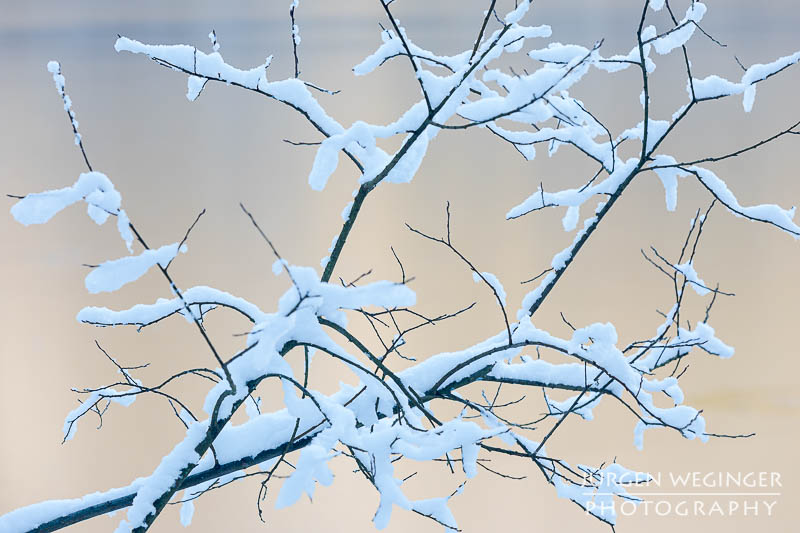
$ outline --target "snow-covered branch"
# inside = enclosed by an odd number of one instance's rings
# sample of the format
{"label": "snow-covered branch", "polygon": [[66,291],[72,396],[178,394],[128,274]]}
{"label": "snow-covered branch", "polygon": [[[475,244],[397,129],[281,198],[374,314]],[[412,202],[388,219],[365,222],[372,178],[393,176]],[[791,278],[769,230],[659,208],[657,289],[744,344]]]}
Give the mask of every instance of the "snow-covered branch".
{"label": "snow-covered branch", "polygon": [[[395,507],[417,513],[452,531],[459,527],[447,503],[465,487],[433,499],[413,500],[395,472],[395,463],[441,461],[465,479],[473,478],[480,467],[507,478],[483,464],[481,454],[504,454],[530,461],[557,493],[612,527],[619,517],[607,503],[614,497],[634,500],[625,487],[649,478],[615,463],[598,467],[576,466],[548,452],[552,438],[570,414],[593,420],[593,409],[607,398],[630,416],[634,441],[641,449],[646,429],[662,428],[693,441],[721,435],[707,431],[702,409],[686,404],[679,366],[694,351],[724,359],[734,355],[708,322],[716,300],[733,295],[703,280],[695,267],[701,234],[712,207],[694,217],[679,256],[642,251],[646,260],[668,278],[675,297],[654,333],[643,339],[605,322],[574,326],[562,315],[572,334],[563,338],[536,327],[537,313],[601,223],[637,177],[653,170],[665,186],[667,210],[676,209],[678,179],[693,175],[718,203],[740,217],[767,223],[800,238],[791,210],[771,204],[744,207],[719,176],[701,166],[748,153],[778,138],[797,134],[798,123],[757,143],[723,156],[681,162],[660,148],[693,108],[706,101],[743,93],[745,112],[752,108],[756,85],[800,61],[800,52],[746,70],[739,83],[712,76],[694,79],[686,46],[708,10],[704,4],[693,1],[680,21],[667,1],[645,1],[629,53],[601,56],[602,40],[587,46],[552,42],[515,57],[533,40],[551,37],[549,26],[524,26],[532,3],[524,0],[502,17],[494,0],[477,22],[478,34],[456,55],[440,55],[421,47],[395,17],[388,1],[379,0],[391,27],[380,32],[381,45],[352,70],[364,76],[393,58],[406,57],[419,90],[419,100],[386,125],[357,121],[347,127],[331,117],[311,91],[320,87],[299,78],[297,0],[290,4],[293,75],[278,81],[267,79],[272,57],[248,70],[225,62],[214,30],[209,54],[189,45],[154,45],[119,36],[114,49],[144,56],[187,77],[187,99],[195,101],[210,81],[252,91],[294,109],[322,135],[306,178],[312,190],[324,190],[343,153],[355,166],[353,201],[342,212],[343,223],[322,263],[323,271],[285,261],[250,211],[241,206],[276,258],[272,271],[290,286],[275,303],[259,304],[208,286],[180,289],[169,268],[179,253],[188,254],[188,240],[197,218],[182,241],[151,248],[121,207],[122,197],[107,176],[91,169],[58,62],[48,64],[88,169],[72,186],[20,197],[10,212],[23,225],[44,223],[72,204],[84,201],[97,225],[113,216],[130,255],[101,262],[84,279],[89,293],[113,292],[154,269],[167,281],[168,297],[116,311],[103,307],[86,307],[77,314],[79,322],[102,327],[130,325],[139,329],[182,315],[211,350],[216,368],[198,364],[148,386],[135,375],[143,365],[124,366],[97,344],[122,377],[103,386],[75,388],[82,402],[65,417],[64,440],[71,439],[84,416],[104,416],[112,403],[128,406],[140,395],[153,394],[165,400],[187,433],[149,474],[126,487],[71,500],[44,502],[0,516],[0,531],[53,531],[118,509],[129,508],[117,531],[145,532],[184,489],[182,523],[189,523],[195,500],[207,491],[247,477],[261,477],[261,489],[278,481],[276,473],[295,453],[292,470],[281,485],[274,505],[284,508],[334,480],[328,463],[347,459],[380,496],[373,523],[380,529],[388,524]],[[498,276],[482,270],[452,242],[449,202],[445,234],[439,238],[407,224],[409,230],[448,249],[492,296],[503,318],[501,331],[476,344],[434,354],[411,341],[414,332],[472,310],[474,303],[430,318],[415,309],[417,298],[400,257],[401,281],[364,281],[371,271],[340,284],[330,281],[364,203],[378,185],[409,183],[421,169],[428,147],[440,133],[483,130],[512,145],[527,161],[536,157],[535,145],[547,145],[550,157],[566,144],[600,168],[582,187],[545,192],[543,184],[506,214],[512,220],[546,208],[564,208],[563,230],[576,233],[541,275],[527,281],[540,283],[519,302],[512,302]],[[614,133],[587,104],[568,93],[592,69],[611,75],[634,66],[640,74],[642,121]],[[650,100],[656,63],[651,50],[662,56],[680,50],[686,63],[688,101],[667,120],[654,119]],[[218,349],[204,325],[206,313],[228,308],[246,319],[250,328],[236,351],[227,354]],[[543,391],[544,407],[536,421],[516,422],[504,409],[523,400],[500,401],[500,387]],[[317,358],[330,358],[354,382],[329,395],[318,391],[312,369]],[[172,388],[185,377],[209,386],[202,407],[193,411]],[[281,384],[284,408],[261,413],[258,386],[267,381]],[[688,298],[704,298],[705,317],[692,324],[680,314]],[[349,324],[353,317],[366,319],[379,342],[363,340]],[[660,29],[647,24],[649,15],[667,6],[673,25]],[[636,156],[622,160],[619,145],[637,141]],[[472,396],[472,384],[498,387],[493,395]],[[243,405],[250,419],[236,426],[231,420]],[[395,137],[397,150],[386,152],[378,142]],[[581,221],[581,208],[596,201],[592,214]],[[290,359],[302,357],[302,376],[294,371]],[[457,406],[462,412],[454,417],[439,405]],[[523,61],[522,75],[504,61]],[[532,441],[525,431],[544,427]],[[509,304],[519,307],[515,317],[506,310]],[[635,340],[623,345],[621,335]]]}

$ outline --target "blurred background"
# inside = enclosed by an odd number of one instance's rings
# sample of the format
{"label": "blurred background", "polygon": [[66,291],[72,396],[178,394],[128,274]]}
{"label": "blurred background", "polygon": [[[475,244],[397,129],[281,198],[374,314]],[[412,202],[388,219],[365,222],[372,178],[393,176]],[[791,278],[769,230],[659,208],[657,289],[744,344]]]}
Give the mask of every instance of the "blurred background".
{"label": "blurred background", "polygon": [[[353,171],[344,161],[321,194],[306,184],[315,148],[291,146],[281,140],[318,141],[320,136],[289,108],[233,87],[209,84],[196,103],[186,101],[186,77],[112,48],[118,33],[149,43],[188,43],[209,50],[208,32],[215,29],[226,61],[247,69],[274,53],[270,80],[292,76],[289,1],[15,2],[0,0],[0,191],[9,195],[70,186],[84,167],[45,63],[60,60],[91,163],[114,181],[131,218],[151,245],[177,242],[200,210],[207,210],[171,271],[179,286],[208,285],[245,297],[270,312],[289,282],[271,273],[272,255],[236,204],[244,202],[290,263],[317,266],[341,226],[340,214],[357,182]],[[119,376],[94,345],[95,339],[124,365],[151,364],[136,375],[149,385],[187,366],[212,366],[212,358],[191,326],[177,318],[143,330],[92,328],[73,319],[82,306],[96,305],[119,309],[169,296],[168,287],[155,271],[112,295],[89,295],[83,287],[86,266],[126,254],[112,223],[97,228],[81,207],[72,207],[46,225],[23,228],[8,215],[0,216],[0,293],[5,301],[0,308],[0,514],[46,499],[74,497],[127,484],[151,471],[185,432],[164,400],[144,397],[127,409],[113,404],[96,432],[97,418],[81,420],[76,438],[61,446],[63,418],[77,403],[71,387],[95,387],[115,381]],[[704,410],[709,432],[758,434],[753,439],[687,441],[667,431],[647,431],[643,452],[633,447],[634,418],[615,401],[603,402],[590,422],[571,416],[548,445],[548,452],[573,464],[597,465],[616,459],[625,466],[654,473],[715,472],[780,472],[780,496],[715,498],[721,501],[777,501],[770,517],[762,505],[757,516],[682,516],[639,512],[620,520],[618,531],[790,531],[794,526],[793,499],[800,495],[800,468],[795,455],[800,404],[796,339],[800,245],[774,228],[739,219],[717,207],[709,218],[695,265],[703,279],[737,295],[717,300],[710,320],[720,338],[737,349],[735,358],[723,361],[703,353],[693,354],[682,383],[687,403]],[[503,215],[543,184],[548,191],[582,184],[596,170],[565,147],[551,160],[542,149],[530,163],[486,131],[440,133],[412,184],[380,186],[368,199],[335,273],[349,281],[371,268],[371,280],[401,278],[390,245],[414,280],[420,311],[434,316],[478,302],[471,312],[410,337],[405,353],[420,358],[465,347],[500,331],[503,323],[490,294],[449,251],[407,232],[404,222],[436,235],[444,231],[444,203],[450,200],[454,243],[482,270],[495,273],[505,286],[512,315],[530,286],[519,283],[541,272],[573,238],[561,229],[561,211],[540,212],[509,222]],[[640,249],[651,246],[675,260],[695,212],[711,203],[707,193],[689,179],[681,180],[677,211],[666,212],[663,188],[655,175],[643,175],[634,182],[535,317],[535,325],[563,337],[571,335],[559,312],[578,328],[599,321],[615,323],[622,344],[651,336],[672,303],[672,284],[642,259]],[[357,120],[388,124],[420,97],[406,61],[394,60],[367,77],[355,78],[350,69],[380,44],[379,23],[387,22],[377,1],[304,2],[296,12],[301,33],[300,64],[303,78],[341,94],[317,96],[331,115],[346,126]],[[268,491],[263,525],[256,511],[259,477],[210,492],[197,501],[192,531],[371,531],[378,496],[345,459],[332,461],[337,482],[288,509],[273,510],[278,484]],[[607,528],[560,498],[529,462],[493,460],[492,468],[527,479],[512,482],[481,471],[450,504],[463,531],[601,531]],[[766,62],[800,49],[800,11],[792,1],[711,0],[703,28],[726,47],[696,34],[689,47],[696,78],[715,73],[736,80],[743,65]],[[760,86],[752,114],[744,114],[739,96],[702,105],[662,148],[680,160],[724,153],[766,137],[799,119],[797,66]],[[526,21],[553,26],[553,40],[590,46],[603,37],[603,54],[626,53],[634,46],[640,1],[537,1]],[[745,205],[765,202],[793,206],[799,197],[797,138],[789,138],[713,167]],[[392,8],[417,44],[442,54],[471,48],[488,1],[395,2]],[[572,91],[616,134],[640,121],[639,73],[633,69],[613,76],[593,71]],[[686,99],[683,67],[678,53],[661,58],[652,79],[654,118],[667,119]],[[406,484],[413,498],[448,495],[463,479],[438,465],[399,468],[421,474]],[[230,354],[240,348],[249,324],[220,311],[205,321],[216,344]],[[311,377],[314,388],[328,393],[355,377],[318,354]],[[529,397],[507,414],[520,420],[534,419],[546,409],[537,391],[507,389],[500,400]],[[387,531],[441,531],[432,521],[398,509]],[[190,379],[173,390],[197,407],[208,387]],[[122,517],[121,513],[72,527],[75,532],[110,531]],[[693,322],[701,319],[708,301],[690,291],[685,313]],[[157,521],[154,531],[180,531],[177,505]],[[272,384],[260,390],[267,408],[279,406],[280,390]],[[370,329],[352,317],[358,334],[369,339]],[[544,425],[529,435],[534,441],[548,430]],[[666,28],[663,12],[651,19]]]}

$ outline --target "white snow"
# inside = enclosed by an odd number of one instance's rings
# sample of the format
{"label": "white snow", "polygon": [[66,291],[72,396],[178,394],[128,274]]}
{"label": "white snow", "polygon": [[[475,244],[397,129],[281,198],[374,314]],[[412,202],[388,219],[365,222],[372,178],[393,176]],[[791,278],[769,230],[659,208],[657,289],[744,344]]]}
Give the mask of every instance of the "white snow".
{"label": "white snow", "polygon": [[[180,522],[182,526],[187,527],[190,525],[193,517],[195,508],[193,500],[188,500],[181,503],[180,512]],[[187,499],[188,490],[183,492],[183,499]]]}
{"label": "white snow", "polygon": [[[87,307],[81,310],[77,316],[78,321],[100,325],[131,325],[142,326],[155,322],[183,310],[183,302],[176,297],[170,300],[160,298],[155,304],[137,304],[129,309],[121,311],[113,311],[104,307]],[[255,322],[263,321],[267,315],[252,303],[223,291],[205,286],[196,286],[182,292],[183,299],[194,311],[201,304],[227,307],[237,310]]]}
{"label": "white snow", "polygon": [[120,208],[121,197],[114,187],[113,183],[103,174],[99,172],[89,172],[80,174],[79,178],[72,186],[61,189],[29,194],[17,202],[11,209],[11,213],[17,221],[24,225],[41,224],[46,222],[63,209],[81,200],[86,201],[88,214],[97,225],[102,225],[107,219],[109,214],[118,215],[118,230],[130,252],[133,239],[133,235],[128,225],[129,221],[124,211]]}
{"label": "white snow", "polygon": [[687,281],[698,295],[703,296],[710,292],[704,281],[700,279],[691,261],[678,265],[674,265],[674,268],[684,276]]}
{"label": "white snow", "polygon": [[[701,101],[714,99],[737,94],[744,94],[743,105],[745,111],[750,112],[753,106],[756,92],[755,85],[788,67],[800,62],[800,51],[766,64],[754,64],[746,70],[739,83],[733,82],[715,75],[710,75],[701,80],[697,79],[692,80],[696,98]],[[687,91],[691,96],[691,90],[687,83]]]}
{"label": "white snow", "polygon": [[773,204],[764,204],[748,207],[742,206],[723,180],[716,176],[712,171],[697,166],[693,166],[686,169],[695,174],[703,185],[729,210],[739,216],[744,216],[751,219],[772,224],[790,234],[796,239],[800,238],[800,226],[794,223],[795,208],[785,209]]}
{"label": "white snow", "polygon": [[211,41],[212,47],[213,52],[218,52],[220,48],[216,33],[213,29],[208,35],[209,40]]}
{"label": "white snow", "polygon": [[317,445],[309,445],[302,450],[294,472],[282,485],[275,504],[278,509],[293,505],[305,491],[309,498],[313,497],[316,481],[328,487],[333,481],[333,475],[326,463],[336,455]]}
{"label": "white snow", "polygon": [[665,55],[682,46],[692,37],[696,28],[696,24],[701,21],[707,10],[706,6],[700,2],[693,2],[688,8],[685,17],[678,24],[675,28],[668,31],[652,41],[652,44],[658,54]]}
{"label": "white snow", "polygon": [[90,293],[107,292],[113,292],[125,285],[138,279],[152,267],[158,264],[164,269],[179,251],[185,253],[187,249],[185,244],[179,248],[178,242],[155,249],[146,250],[135,256],[127,256],[115,260],[107,261],[92,269],[85,279],[85,286]]}
{"label": "white snow", "polygon": [[[74,436],[77,430],[77,425],[78,419],[85,415],[89,410],[93,408],[98,401],[112,401],[126,407],[132,404],[136,398],[136,389],[131,389],[119,392],[112,388],[108,387],[91,393],[86,397],[82,399],[82,403],[67,414],[63,427],[64,442],[71,440]],[[100,409],[102,412],[102,405]]]}
{"label": "white snow", "polygon": [[187,429],[186,436],[172,451],[163,458],[153,474],[142,482],[131,506],[128,510],[126,517],[116,528],[115,533],[127,533],[144,524],[146,517],[155,510],[153,503],[171,486],[179,476],[182,470],[189,465],[198,463],[200,458],[194,449],[206,435],[207,423],[196,422]]}
{"label": "white snow", "polygon": [[189,76],[187,82],[187,92],[186,96],[189,101],[195,101],[199,96],[205,86],[207,79],[202,77],[194,76]]}
{"label": "white snow", "polygon": [[504,22],[507,24],[515,24],[519,22],[529,10],[531,2],[531,0],[522,0],[516,8],[507,14],[504,18]]}
{"label": "white snow", "polygon": [[[86,201],[90,208],[94,207],[96,210],[116,212],[119,208],[121,198],[111,182],[104,174],[97,172],[82,173],[73,186],[62,189],[30,194],[21,199],[12,207],[11,212],[16,220],[25,225],[45,223],[56,214],[70,205],[82,200]],[[99,225],[106,220],[95,211],[90,211],[92,217]]]}
{"label": "white snow", "polygon": [[65,78],[61,71],[61,64],[57,61],[52,60],[47,63],[47,70],[53,75],[53,79],[58,93],[62,98],[64,105],[64,110],[68,113],[74,132],[74,141],[75,145],[80,145],[81,141],[81,136],[78,130],[79,123],[75,117],[70,97],[65,91]]}
{"label": "white snow", "polygon": [[[658,155],[653,158],[653,163],[654,171],[662,182],[665,190],[665,195],[666,207],[668,211],[675,211],[677,204],[677,198],[678,178],[687,176],[688,174],[679,168],[669,166],[678,163],[673,157],[665,155]],[[669,168],[656,168],[660,166],[665,166]]]}
{"label": "white snow", "polygon": [[485,281],[494,291],[499,299],[502,306],[506,306],[506,293],[502,284],[496,276],[489,272],[483,272],[479,275],[477,272],[473,272],[473,280],[477,283],[483,283]]}

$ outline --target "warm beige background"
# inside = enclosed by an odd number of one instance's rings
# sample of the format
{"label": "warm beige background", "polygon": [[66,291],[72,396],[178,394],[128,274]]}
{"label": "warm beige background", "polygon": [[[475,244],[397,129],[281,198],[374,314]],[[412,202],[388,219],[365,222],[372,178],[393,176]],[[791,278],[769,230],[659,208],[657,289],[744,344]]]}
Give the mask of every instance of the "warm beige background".
{"label": "warm beige background", "polygon": [[[0,7],[0,190],[17,194],[70,185],[83,169],[44,63],[61,60],[93,165],[113,179],[133,220],[153,244],[175,242],[201,208],[209,210],[190,240],[190,252],[172,267],[179,285],[209,284],[248,297],[269,311],[287,284],[270,273],[271,257],[236,205],[244,200],[292,263],[317,265],[341,223],[339,216],[356,179],[344,162],[323,194],[312,192],[305,181],[314,150],[290,147],[280,139],[318,140],[311,128],[285,108],[233,88],[210,86],[195,104],[185,101],[185,77],[112,49],[116,32],[150,42],[189,42],[206,48],[208,30],[216,28],[227,61],[247,67],[274,53],[273,79],[291,71],[287,2],[56,2],[1,2]],[[169,294],[156,273],[112,296],[89,296],[82,287],[83,266],[125,253],[112,226],[97,228],[79,208],[72,208],[44,227],[22,228],[8,215],[1,216],[0,335],[0,513],[44,499],[74,497],[124,484],[150,472],[183,432],[164,402],[144,398],[126,410],[113,405],[100,432],[85,420],[73,442],[60,446],[63,417],[76,402],[68,387],[103,385],[117,375],[92,345],[95,338],[126,364],[153,363],[141,376],[148,384],[186,365],[211,365],[211,358],[181,319],[142,331],[94,329],[74,322],[75,313],[85,305],[127,306]],[[631,416],[608,400],[591,423],[571,418],[547,447],[550,453],[574,463],[595,464],[616,458],[625,465],[649,471],[778,471],[784,485],[773,517],[723,518],[634,517],[621,521],[619,531],[795,530],[793,507],[800,491],[796,446],[798,413],[796,332],[800,246],[786,235],[716,210],[696,264],[702,277],[738,294],[719,302],[712,319],[720,337],[737,348],[737,356],[725,362],[698,353],[682,381],[688,403],[704,409],[711,432],[758,432],[753,440],[690,442],[664,432],[647,432],[644,452],[634,450]],[[490,299],[453,257],[403,230],[405,221],[435,233],[442,227],[444,201],[452,201],[454,240],[478,265],[503,279],[513,308],[528,289],[517,282],[541,271],[572,237],[560,230],[559,213],[549,212],[506,223],[502,215],[543,181],[549,190],[578,183],[593,169],[562,152],[552,162],[542,155],[527,165],[510,148],[477,131],[440,134],[412,185],[383,185],[368,202],[336,271],[349,279],[372,267],[376,279],[399,277],[388,247],[394,245],[415,281],[421,310],[433,315],[479,300],[473,313],[416,338],[406,351],[421,356],[466,346],[499,330],[499,316]],[[560,335],[569,335],[557,314],[562,310],[574,324],[613,320],[623,342],[650,335],[660,320],[654,309],[668,309],[672,289],[638,254],[651,243],[667,254],[676,254],[693,211],[709,201],[695,183],[682,182],[677,213],[665,212],[662,187],[654,176],[640,177],[537,315],[536,324]],[[376,1],[306,2],[298,9],[304,77],[343,93],[319,99],[343,125],[358,119],[386,123],[407,107],[418,94],[405,62],[397,61],[367,78],[354,79],[349,69],[377,45],[381,11]],[[260,525],[255,508],[257,481],[249,480],[209,494],[199,500],[192,531],[370,531],[377,495],[340,460],[334,487],[318,489],[314,502],[275,512],[267,501],[268,526]],[[451,505],[465,532],[480,532],[502,525],[517,531],[600,531],[605,529],[556,495],[527,462],[495,463],[496,467],[530,478],[508,482],[482,472]],[[705,29],[730,46],[724,50],[697,36],[692,49],[697,74],[737,75],[734,53],[746,64],[767,61],[800,48],[800,12],[792,1],[757,2],[711,1]],[[757,140],[799,118],[797,68],[760,87],[753,114],[742,114],[740,99],[705,105],[664,149],[682,158],[718,153]],[[538,2],[531,19],[554,26],[554,40],[588,44],[605,37],[605,54],[630,50],[640,1]],[[745,204],[776,201],[788,207],[798,201],[797,139],[786,139],[746,157],[715,167]],[[484,1],[404,2],[395,9],[419,45],[452,53],[469,45],[479,25]],[[613,79],[593,72],[576,93],[617,131],[638,122],[638,79],[632,70]],[[662,60],[654,78],[655,118],[667,117],[682,102],[684,82],[677,56]],[[414,497],[450,492],[462,479],[437,466],[408,484]],[[241,342],[230,336],[248,325],[222,313],[206,322],[216,342],[232,352]],[[318,355],[317,388],[328,391],[351,377]],[[388,531],[441,530],[428,521],[398,510]],[[121,516],[78,525],[74,531],[109,531]],[[535,390],[517,417],[533,418],[544,408]],[[176,508],[168,510],[154,530],[179,531]],[[181,390],[191,399],[201,398],[205,386],[189,381]],[[697,321],[703,301],[686,307]],[[274,406],[275,390],[263,392]]]}

